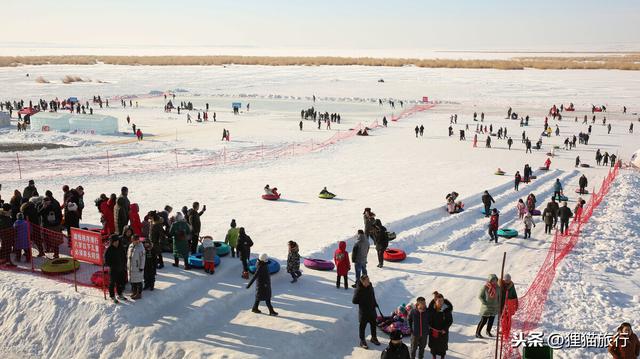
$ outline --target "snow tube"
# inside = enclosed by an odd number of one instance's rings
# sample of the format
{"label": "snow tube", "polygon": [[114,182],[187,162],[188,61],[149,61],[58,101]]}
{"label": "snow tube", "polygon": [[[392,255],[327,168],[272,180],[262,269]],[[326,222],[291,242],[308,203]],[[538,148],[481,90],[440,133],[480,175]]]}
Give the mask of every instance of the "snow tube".
{"label": "snow tube", "polygon": [[596,107],[591,110],[594,112],[601,112],[603,111],[601,107]]}
{"label": "snow tube", "polygon": [[544,171],[548,171],[549,169],[549,168],[545,166],[541,166],[540,168],[539,166],[539,170]]}
{"label": "snow tube", "polygon": [[220,257],[228,255],[231,251],[231,247],[227,244],[223,242],[219,241],[214,241],[214,244],[216,248],[216,252],[217,256],[221,256]]}
{"label": "snow tube", "polygon": [[536,209],[535,208],[532,212],[531,210],[531,215],[534,216],[539,216],[541,215],[541,211]]}
{"label": "snow tube", "polygon": [[332,193],[320,193],[318,197],[322,199],[332,199],[336,197],[336,195]]}
{"label": "snow tube", "polygon": [[537,179],[537,176],[533,175],[529,177],[531,178],[529,179]]}
{"label": "snow tube", "polygon": [[65,274],[74,272],[74,268],[76,271],[80,266],[80,262],[71,258],[57,258],[59,259],[46,260],[41,269],[44,274],[53,275]]}
{"label": "snow tube", "polygon": [[[576,188],[575,191],[575,193],[580,194],[580,188]],[[585,188],[583,192],[583,194],[589,194],[589,191]]]}
{"label": "snow tube", "polygon": [[509,228],[502,228],[504,229],[500,229],[496,232],[499,237],[512,238],[519,236],[517,230]]}
{"label": "snow tube", "polygon": [[[399,320],[392,323],[388,325],[382,325],[381,328],[384,333],[390,334],[396,331],[400,331],[404,337],[411,336],[411,330],[406,321]],[[379,317],[377,319],[379,326],[384,322],[385,318]]]}
{"label": "snow tube", "polygon": [[557,201],[567,201],[569,200],[567,196],[563,195],[559,195],[561,196],[555,196],[551,198],[553,198]]}
{"label": "snow tube", "polygon": [[[204,268],[204,263],[202,259],[202,254],[200,253],[196,253],[198,254],[191,255],[189,256],[188,261],[189,265],[195,268]],[[216,255],[214,258],[214,264],[216,267],[220,265],[221,261],[219,256]]]}
{"label": "snow tube", "polygon": [[401,261],[405,259],[406,259],[406,254],[402,249],[396,248],[389,248],[387,249],[386,249],[383,256],[384,260],[394,262]]}
{"label": "snow tube", "polygon": [[[485,209],[483,207],[481,211],[481,213],[486,215],[488,213],[485,213]],[[489,210],[489,214],[491,214],[494,208],[490,208]],[[500,213],[498,209],[498,214]]]}
{"label": "snow tube", "polygon": [[[269,272],[270,274],[274,274],[278,272],[280,269],[280,264],[276,261],[270,258],[267,263]],[[250,259],[248,263],[249,267],[249,272],[254,274],[256,270],[256,266],[257,258],[252,258],[254,259]]]}
{"label": "snow tube", "polygon": [[395,239],[396,239],[396,233],[394,232],[387,232],[388,240],[391,241]]}
{"label": "snow tube", "polygon": [[303,263],[306,268],[317,270],[330,271],[334,269],[335,266],[333,262],[319,259],[305,258]]}
{"label": "snow tube", "polygon": [[91,281],[94,286],[99,287],[108,286],[110,278],[109,274],[109,270],[110,269],[106,268],[104,270],[100,270],[93,273],[91,277]]}
{"label": "snow tube", "polygon": [[279,199],[281,195],[281,194],[276,195],[272,194],[263,194],[262,197],[262,199],[267,200],[274,201]]}
{"label": "snow tube", "polygon": [[580,167],[586,168],[590,168],[590,165],[586,163],[582,163],[581,165],[580,163]]}
{"label": "snow tube", "polygon": [[560,148],[560,146],[559,145],[555,145],[554,144],[553,149],[559,150]]}
{"label": "snow tube", "polygon": [[575,111],[575,108],[564,108],[564,111],[572,112]]}
{"label": "snow tube", "polygon": [[495,172],[495,175],[505,175],[506,172],[501,170],[499,170]]}

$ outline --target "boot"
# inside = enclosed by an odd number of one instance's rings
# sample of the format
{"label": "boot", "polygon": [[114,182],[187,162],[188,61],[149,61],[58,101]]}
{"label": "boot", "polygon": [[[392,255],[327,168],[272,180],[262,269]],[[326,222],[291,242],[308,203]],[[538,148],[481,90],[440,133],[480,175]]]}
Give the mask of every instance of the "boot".
{"label": "boot", "polygon": [[372,337],[370,341],[371,341],[371,343],[378,346],[382,344],[378,341],[377,337]]}
{"label": "boot", "polygon": [[179,258],[175,257],[177,258],[174,258],[174,263],[172,264],[174,267],[178,267],[179,265]]}
{"label": "boot", "polygon": [[368,349],[368,346],[365,340],[361,340],[360,343],[360,347],[364,349]]}
{"label": "boot", "polygon": [[249,277],[249,272],[245,271],[243,271],[242,276],[243,279],[248,279]]}

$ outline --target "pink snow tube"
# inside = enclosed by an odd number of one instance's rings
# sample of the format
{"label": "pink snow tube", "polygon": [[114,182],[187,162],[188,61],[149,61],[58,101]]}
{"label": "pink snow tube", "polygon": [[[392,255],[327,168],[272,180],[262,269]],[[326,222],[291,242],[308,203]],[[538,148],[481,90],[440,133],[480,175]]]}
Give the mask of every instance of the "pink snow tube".
{"label": "pink snow tube", "polygon": [[334,269],[334,267],[335,267],[333,262],[319,259],[305,258],[303,263],[306,268],[317,270],[330,271]]}

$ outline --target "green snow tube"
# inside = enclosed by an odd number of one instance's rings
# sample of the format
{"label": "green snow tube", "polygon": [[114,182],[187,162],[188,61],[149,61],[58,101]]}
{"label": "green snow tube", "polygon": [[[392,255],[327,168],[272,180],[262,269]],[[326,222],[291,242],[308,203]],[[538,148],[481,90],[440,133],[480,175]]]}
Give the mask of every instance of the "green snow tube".
{"label": "green snow tube", "polygon": [[336,195],[332,193],[320,193],[318,197],[322,199],[332,199],[336,197]]}
{"label": "green snow tube", "polygon": [[508,228],[502,228],[504,229],[500,229],[497,231],[497,235],[500,237],[509,238],[513,238],[518,236],[518,231],[514,229]]}
{"label": "green snow tube", "polygon": [[214,244],[216,248],[216,254],[219,256],[225,256],[229,254],[231,250],[231,247],[227,244],[223,242],[219,241],[214,241]]}

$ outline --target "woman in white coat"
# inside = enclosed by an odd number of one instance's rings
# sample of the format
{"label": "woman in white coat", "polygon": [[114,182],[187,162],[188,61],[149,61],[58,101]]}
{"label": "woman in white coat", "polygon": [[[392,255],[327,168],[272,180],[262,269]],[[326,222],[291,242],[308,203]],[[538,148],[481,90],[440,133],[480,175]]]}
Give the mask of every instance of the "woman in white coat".
{"label": "woman in white coat", "polygon": [[129,282],[131,283],[132,291],[131,299],[140,299],[142,291],[142,284],[144,280],[145,252],[144,246],[140,242],[139,236],[135,235],[132,238],[132,242],[129,246],[127,255],[128,263]]}

